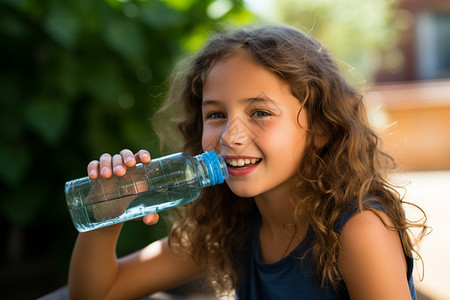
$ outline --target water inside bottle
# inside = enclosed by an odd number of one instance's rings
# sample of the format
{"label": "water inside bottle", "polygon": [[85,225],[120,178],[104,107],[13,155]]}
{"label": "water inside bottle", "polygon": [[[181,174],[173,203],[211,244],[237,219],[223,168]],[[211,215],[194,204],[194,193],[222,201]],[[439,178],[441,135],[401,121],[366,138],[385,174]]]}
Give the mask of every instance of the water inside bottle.
{"label": "water inside bottle", "polygon": [[77,218],[74,222],[77,229],[82,232],[107,226],[133,219],[141,217],[144,215],[169,209],[195,200],[200,195],[200,187],[196,181],[192,181],[179,184],[174,188],[168,187],[156,190],[148,191],[139,194],[126,196],[99,202],[88,203],[83,206],[75,207],[69,207],[73,218]]}

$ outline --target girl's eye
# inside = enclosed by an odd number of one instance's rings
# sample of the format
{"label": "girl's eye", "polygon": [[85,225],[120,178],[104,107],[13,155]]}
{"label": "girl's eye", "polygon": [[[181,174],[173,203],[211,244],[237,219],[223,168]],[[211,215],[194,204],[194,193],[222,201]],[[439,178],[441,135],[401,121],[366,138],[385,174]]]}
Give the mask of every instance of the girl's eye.
{"label": "girl's eye", "polygon": [[207,119],[214,119],[225,118],[225,115],[223,113],[217,112],[211,112],[213,113],[209,113],[207,116]]}
{"label": "girl's eye", "polygon": [[268,112],[259,110],[255,111],[250,115],[253,117],[258,117],[256,118],[271,116],[272,114]]}

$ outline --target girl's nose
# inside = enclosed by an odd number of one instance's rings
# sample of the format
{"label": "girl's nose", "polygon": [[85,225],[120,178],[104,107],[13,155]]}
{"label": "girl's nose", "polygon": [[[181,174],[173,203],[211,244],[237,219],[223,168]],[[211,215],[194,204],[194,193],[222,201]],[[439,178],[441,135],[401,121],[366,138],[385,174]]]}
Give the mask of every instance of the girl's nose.
{"label": "girl's nose", "polygon": [[228,123],[226,127],[221,136],[220,140],[221,144],[223,144],[231,148],[239,146],[248,144],[251,139],[251,133],[249,129],[241,119],[235,118],[232,122]]}

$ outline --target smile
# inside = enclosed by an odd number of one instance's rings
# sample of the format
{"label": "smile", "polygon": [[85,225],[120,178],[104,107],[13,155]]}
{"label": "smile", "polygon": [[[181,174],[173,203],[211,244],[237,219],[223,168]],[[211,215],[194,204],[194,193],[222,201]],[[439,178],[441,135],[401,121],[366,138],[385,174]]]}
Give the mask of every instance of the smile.
{"label": "smile", "polygon": [[227,158],[225,160],[228,166],[236,168],[242,168],[249,167],[256,164],[260,163],[262,159],[258,158]]}

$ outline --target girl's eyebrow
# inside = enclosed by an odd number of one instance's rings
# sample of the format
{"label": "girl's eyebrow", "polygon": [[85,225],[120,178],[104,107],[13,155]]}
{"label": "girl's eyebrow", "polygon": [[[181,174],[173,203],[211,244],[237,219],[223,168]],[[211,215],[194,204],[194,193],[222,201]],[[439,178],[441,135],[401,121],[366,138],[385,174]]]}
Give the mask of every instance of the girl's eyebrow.
{"label": "girl's eyebrow", "polygon": [[262,91],[255,97],[253,97],[240,100],[243,102],[258,103],[264,102],[267,103],[272,103],[272,104],[276,103],[276,101],[272,99],[263,91]]}
{"label": "girl's eyebrow", "polygon": [[[252,103],[269,103],[276,104],[276,101],[268,97],[263,93],[260,96],[248,98],[244,98],[239,100],[239,102],[247,102],[251,104]],[[213,105],[220,105],[222,104],[221,101],[211,99],[207,99],[202,101],[202,106]]]}
{"label": "girl's eyebrow", "polygon": [[277,108],[279,111],[279,103],[275,100],[269,97],[263,92],[261,94],[256,97],[242,99],[239,101],[243,102],[247,102],[249,104],[247,105],[256,104],[261,104],[268,107]]}
{"label": "girl's eyebrow", "polygon": [[277,102],[272,99],[264,95],[261,95],[261,96],[249,98],[242,99],[241,102],[258,103],[270,103],[274,104]]}
{"label": "girl's eyebrow", "polygon": [[202,106],[213,105],[220,105],[221,103],[221,102],[217,100],[207,99],[205,100],[203,100],[201,104]]}

